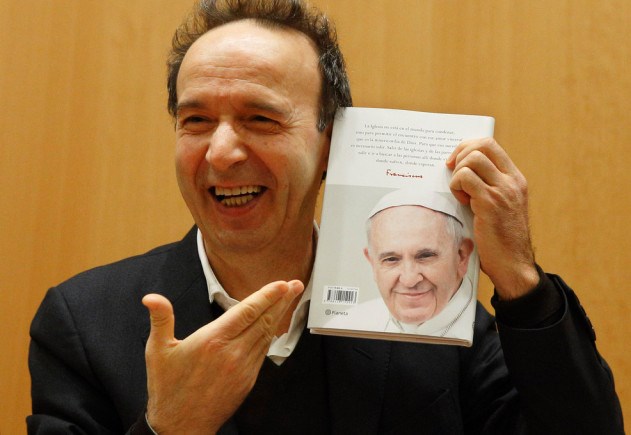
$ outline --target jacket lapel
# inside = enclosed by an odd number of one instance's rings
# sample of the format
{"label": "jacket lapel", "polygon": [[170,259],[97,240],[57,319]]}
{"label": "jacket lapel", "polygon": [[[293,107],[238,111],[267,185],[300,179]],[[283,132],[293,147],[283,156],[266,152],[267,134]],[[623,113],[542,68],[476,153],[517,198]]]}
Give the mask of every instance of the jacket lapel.
{"label": "jacket lapel", "polygon": [[[159,278],[151,284],[152,288],[147,291],[160,293],[169,299],[173,305],[175,318],[175,336],[179,339],[183,339],[214,319],[208,297],[207,286],[197,251],[197,244],[196,239],[197,227],[193,227],[181,242],[167,252],[166,258],[156,273]],[[145,344],[151,330],[149,324],[142,337]]]}
{"label": "jacket lapel", "polygon": [[382,407],[391,349],[391,342],[386,341],[336,337],[323,337],[329,393],[329,402],[332,433],[376,433],[379,428],[380,415]]}

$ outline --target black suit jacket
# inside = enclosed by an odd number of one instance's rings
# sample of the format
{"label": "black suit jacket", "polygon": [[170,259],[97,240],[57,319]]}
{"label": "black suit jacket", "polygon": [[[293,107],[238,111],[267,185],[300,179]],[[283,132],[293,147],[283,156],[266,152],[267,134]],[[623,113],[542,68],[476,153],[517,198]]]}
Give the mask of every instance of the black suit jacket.
{"label": "black suit jacket", "polygon": [[[591,327],[572,291],[556,276],[549,281],[565,298],[565,311],[560,321],[544,329],[524,330],[501,327],[498,335],[493,318],[478,304],[473,347],[468,348],[322,336],[328,391],[329,415],[332,433],[411,433],[434,434],[482,433],[505,434],[528,433],[606,434],[623,432],[621,411],[615,392],[611,373],[595,349]],[[82,273],[48,292],[32,323],[29,362],[32,379],[33,414],[27,420],[29,433],[124,433],[133,426],[139,431],[147,399],[144,346],[149,333],[148,313],[140,301],[145,294],[153,292],[164,294],[174,304],[176,337],[184,338],[213,319],[205,279],[197,254],[194,228],[181,242],[158,248],[145,254]],[[235,421],[229,420],[221,430],[225,433],[238,433]],[[310,433],[308,426],[301,433]]]}

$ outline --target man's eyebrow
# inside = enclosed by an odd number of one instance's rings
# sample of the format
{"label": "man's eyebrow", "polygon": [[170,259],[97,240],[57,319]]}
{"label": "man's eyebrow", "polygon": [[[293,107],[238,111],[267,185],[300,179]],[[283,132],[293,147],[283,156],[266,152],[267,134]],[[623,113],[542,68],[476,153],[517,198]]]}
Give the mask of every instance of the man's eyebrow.
{"label": "man's eyebrow", "polygon": [[381,253],[378,255],[379,260],[390,257],[401,257],[399,256],[401,255],[394,251],[389,251]]}
{"label": "man's eyebrow", "polygon": [[[261,101],[250,101],[244,104],[244,108],[252,110],[259,110],[264,112],[281,116],[286,116],[287,111],[280,108],[276,105]],[[180,113],[183,109],[195,109],[204,108],[205,104],[198,100],[184,100],[186,101],[179,102],[176,107],[176,115]]]}
{"label": "man's eyebrow", "polygon": [[182,102],[178,102],[177,106],[176,107],[176,115],[177,115],[184,109],[188,109],[192,108],[195,109],[204,107],[203,103],[202,103],[198,100],[186,100]]}
{"label": "man's eyebrow", "polygon": [[286,116],[286,111],[276,105],[271,104],[263,101],[249,101],[243,106],[247,109],[254,110],[259,110],[264,112],[281,116]]}

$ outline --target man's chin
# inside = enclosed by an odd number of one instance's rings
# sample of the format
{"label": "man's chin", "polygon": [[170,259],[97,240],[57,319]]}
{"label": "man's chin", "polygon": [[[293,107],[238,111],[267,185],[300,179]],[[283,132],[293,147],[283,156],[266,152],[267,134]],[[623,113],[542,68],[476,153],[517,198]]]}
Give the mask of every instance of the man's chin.
{"label": "man's chin", "polygon": [[202,230],[207,253],[234,252],[251,253],[261,249],[268,244],[273,237],[270,233],[270,230],[263,225],[242,226],[219,223],[216,222],[211,225],[206,225],[207,234]]}

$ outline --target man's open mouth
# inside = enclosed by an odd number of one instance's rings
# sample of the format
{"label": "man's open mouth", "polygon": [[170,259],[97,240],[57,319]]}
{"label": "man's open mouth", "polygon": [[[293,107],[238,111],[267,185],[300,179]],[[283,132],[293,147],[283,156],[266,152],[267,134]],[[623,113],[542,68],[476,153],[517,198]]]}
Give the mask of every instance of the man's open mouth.
{"label": "man's open mouth", "polygon": [[242,206],[248,203],[264,191],[264,187],[260,186],[249,185],[247,186],[242,186],[230,188],[218,187],[211,188],[211,192],[221,204],[227,207],[235,207]]}

